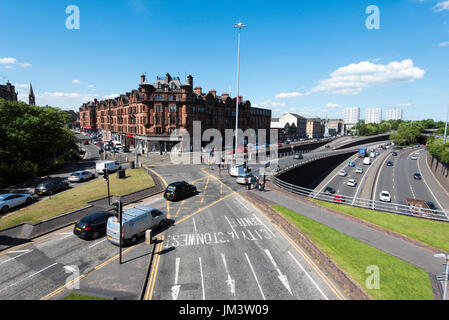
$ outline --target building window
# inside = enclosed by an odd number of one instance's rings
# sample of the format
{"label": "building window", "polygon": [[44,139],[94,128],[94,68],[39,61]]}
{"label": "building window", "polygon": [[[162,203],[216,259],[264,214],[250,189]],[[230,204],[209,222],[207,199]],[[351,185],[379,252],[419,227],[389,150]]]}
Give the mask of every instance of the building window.
{"label": "building window", "polygon": [[162,112],[162,106],[160,105],[155,105],[155,112]]}
{"label": "building window", "polygon": [[169,105],[169,108],[170,112],[175,113],[176,111],[176,105]]}

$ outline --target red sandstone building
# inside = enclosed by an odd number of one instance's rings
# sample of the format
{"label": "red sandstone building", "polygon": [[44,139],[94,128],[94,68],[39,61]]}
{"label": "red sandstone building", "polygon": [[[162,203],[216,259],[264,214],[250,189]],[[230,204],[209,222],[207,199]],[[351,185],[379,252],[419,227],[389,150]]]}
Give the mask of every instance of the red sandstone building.
{"label": "red sandstone building", "polygon": [[[190,74],[183,85],[178,77],[172,78],[167,72],[166,77],[158,77],[155,83],[151,84],[147,82],[145,75],[141,75],[141,82],[138,90],[133,90],[116,98],[102,101],[95,100],[82,105],[80,109],[80,121],[81,129],[86,132],[101,132],[105,141],[119,141],[123,144],[134,147],[143,152],[156,151],[160,148],[170,150],[173,145],[179,143],[179,138],[170,136],[174,129],[186,129],[192,137],[193,133],[193,121],[201,121],[201,133],[210,128],[219,129],[224,140],[225,129],[235,129],[235,118],[236,98],[231,98],[228,93],[223,93],[219,97],[215,90],[210,90],[207,94],[202,92],[202,87],[193,87],[193,78]],[[257,132],[258,129],[266,129],[269,136],[271,117],[271,110],[251,107],[251,103],[239,96],[239,128],[243,130],[251,128]]]}

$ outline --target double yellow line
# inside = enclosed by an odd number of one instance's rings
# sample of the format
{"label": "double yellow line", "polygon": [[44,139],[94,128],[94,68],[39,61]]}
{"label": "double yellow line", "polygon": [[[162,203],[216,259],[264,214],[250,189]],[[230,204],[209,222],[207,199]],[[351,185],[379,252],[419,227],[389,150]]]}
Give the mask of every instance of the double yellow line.
{"label": "double yellow line", "polygon": [[152,298],[156,281],[157,273],[160,261],[160,257],[161,257],[160,253],[163,245],[164,237],[163,235],[162,235],[154,250],[154,256],[153,267],[151,270],[146,292],[144,298],[144,300],[152,300]]}

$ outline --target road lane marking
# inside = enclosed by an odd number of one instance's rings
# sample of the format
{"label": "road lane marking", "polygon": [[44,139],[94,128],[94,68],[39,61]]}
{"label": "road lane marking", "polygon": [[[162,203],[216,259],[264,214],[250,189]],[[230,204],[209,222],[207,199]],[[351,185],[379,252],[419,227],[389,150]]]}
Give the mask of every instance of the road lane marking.
{"label": "road lane marking", "polygon": [[171,289],[171,292],[172,300],[177,300],[177,298],[179,294],[180,289],[180,285],[178,285],[178,277],[179,271],[180,259],[181,258],[177,257],[175,263],[175,280],[174,284]]}
{"label": "road lane marking", "polygon": [[309,274],[305,269],[293,255],[289,250],[288,253],[291,257],[302,270],[311,281],[317,289],[326,300],[329,300],[327,296],[326,296],[318,285]]}
{"label": "road lane marking", "polygon": [[266,300],[265,296],[259,283],[258,279],[256,275],[253,267],[251,263],[247,254],[246,252],[245,255],[249,265],[250,265],[251,270],[255,279],[261,294],[263,298],[263,300]]}
{"label": "road lane marking", "polygon": [[235,292],[235,280],[231,278],[226,261],[225,256],[222,252],[221,255],[222,259],[227,275],[226,285],[227,284],[232,295],[234,300],[236,299]]}
{"label": "road lane marking", "polygon": [[289,292],[292,296],[293,295],[286,275],[282,274],[277,264],[268,249],[265,249],[265,252],[268,257],[276,270],[278,274],[278,278]]}
{"label": "road lane marking", "polygon": [[18,250],[16,251],[12,251],[8,252],[8,254],[11,253],[23,253],[21,254],[20,254],[14,257],[8,259],[4,261],[0,262],[0,266],[1,265],[5,263],[18,258],[28,253],[34,251],[32,250]]}
{"label": "road lane marking", "polygon": [[195,220],[196,219],[192,218],[194,227],[195,233],[197,233],[197,229],[196,225]]}
{"label": "road lane marking", "polygon": [[158,266],[159,268],[160,256],[160,252],[163,245],[164,239],[164,235],[162,235],[161,238],[160,242],[156,245],[155,252],[155,259],[154,264],[153,262],[154,267],[151,272],[150,277],[148,281],[149,285],[148,286],[147,292],[145,296],[145,300],[152,300],[155,285],[157,276]]}
{"label": "road lane marking", "polygon": [[201,277],[202,291],[202,299],[205,300],[205,293],[204,282],[202,266],[202,261],[200,256],[199,259],[200,273]]}
{"label": "road lane marking", "polygon": [[104,239],[100,241],[99,241],[92,245],[87,248],[90,248],[95,247],[97,245],[105,241],[107,241],[107,237],[106,239]]}
{"label": "road lane marking", "polygon": [[10,285],[1,289],[0,288],[0,292],[11,287],[20,283],[48,269],[58,264],[59,263],[53,263],[53,264],[42,269],[41,270],[34,273],[22,279],[21,280]]}
{"label": "road lane marking", "polygon": [[237,239],[239,239],[239,238],[236,231],[235,230],[229,220],[226,216],[224,216],[231,228]]}

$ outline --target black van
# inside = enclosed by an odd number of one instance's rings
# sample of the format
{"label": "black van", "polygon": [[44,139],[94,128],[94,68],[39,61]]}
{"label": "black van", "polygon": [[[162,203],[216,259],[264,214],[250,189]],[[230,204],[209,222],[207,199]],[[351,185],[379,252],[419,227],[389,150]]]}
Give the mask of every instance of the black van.
{"label": "black van", "polygon": [[106,233],[106,229],[108,218],[113,215],[113,213],[100,211],[101,212],[96,212],[89,215],[83,218],[76,223],[74,227],[74,234],[81,238],[86,239],[97,239],[100,235],[104,235]]}

